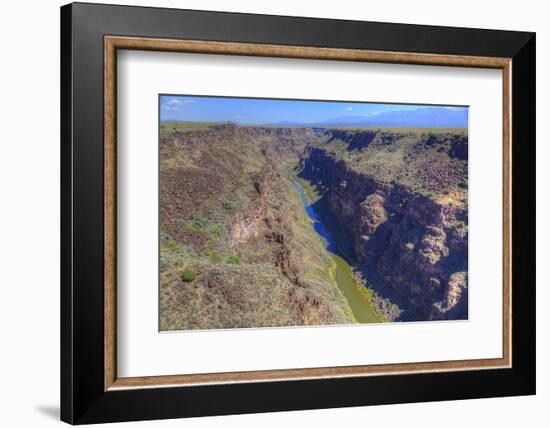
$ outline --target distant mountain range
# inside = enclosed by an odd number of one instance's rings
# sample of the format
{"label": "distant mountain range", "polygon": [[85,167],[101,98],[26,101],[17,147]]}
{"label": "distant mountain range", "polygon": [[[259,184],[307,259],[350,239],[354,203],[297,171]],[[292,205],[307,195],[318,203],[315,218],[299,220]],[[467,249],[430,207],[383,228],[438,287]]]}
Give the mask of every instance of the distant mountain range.
{"label": "distant mountain range", "polygon": [[458,109],[443,107],[434,107],[432,108],[421,108],[413,110],[390,111],[369,115],[352,115],[342,116],[321,121],[308,123],[307,122],[285,121],[270,124],[270,125],[289,126],[386,126],[413,127],[468,127],[468,113],[467,109]]}

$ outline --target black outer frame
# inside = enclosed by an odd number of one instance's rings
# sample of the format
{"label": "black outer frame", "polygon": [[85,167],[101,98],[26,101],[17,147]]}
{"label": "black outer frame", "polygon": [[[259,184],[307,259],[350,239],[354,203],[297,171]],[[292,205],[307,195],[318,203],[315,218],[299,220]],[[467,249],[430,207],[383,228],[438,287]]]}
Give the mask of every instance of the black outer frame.
{"label": "black outer frame", "polygon": [[[304,18],[75,3],[61,7],[61,421],[77,424],[246,413],[522,395],[535,393],[535,45],[535,33]],[[504,57],[512,58],[512,321],[512,368],[504,369],[327,379],[319,379],[108,391],[104,393],[103,187],[103,35],[111,35],[329,47],[424,53]]]}

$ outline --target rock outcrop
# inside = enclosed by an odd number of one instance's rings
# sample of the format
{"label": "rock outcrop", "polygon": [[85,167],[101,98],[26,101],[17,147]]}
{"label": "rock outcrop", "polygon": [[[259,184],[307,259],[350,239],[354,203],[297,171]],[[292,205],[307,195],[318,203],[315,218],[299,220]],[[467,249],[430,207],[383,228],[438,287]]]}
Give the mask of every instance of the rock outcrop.
{"label": "rock outcrop", "polygon": [[320,147],[308,147],[301,159],[301,176],[315,183],[324,190],[323,202],[336,218],[339,227],[350,236],[356,257],[374,267],[381,278],[401,297],[407,308],[407,319],[429,320],[442,319],[467,319],[467,267],[468,249],[466,209],[439,203],[402,185],[379,182],[368,176],[352,170],[344,161],[337,160]]}

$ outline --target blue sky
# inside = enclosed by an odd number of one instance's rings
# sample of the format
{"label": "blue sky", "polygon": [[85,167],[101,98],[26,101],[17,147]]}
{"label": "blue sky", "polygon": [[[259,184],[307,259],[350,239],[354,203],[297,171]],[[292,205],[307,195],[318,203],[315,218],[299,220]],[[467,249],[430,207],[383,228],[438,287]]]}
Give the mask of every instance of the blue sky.
{"label": "blue sky", "polygon": [[[338,102],[262,99],[211,97],[183,96],[161,95],[160,100],[160,115],[161,121],[195,121],[212,122],[229,121],[242,124],[268,124],[282,122],[316,123],[339,118],[352,121],[364,118],[372,120],[377,116],[386,118],[390,112],[401,112],[399,116],[403,118],[403,113],[410,112],[411,117],[420,111],[426,116],[427,109],[433,109],[433,106],[417,105]],[[463,113],[467,116],[467,107],[445,107],[450,111]]]}

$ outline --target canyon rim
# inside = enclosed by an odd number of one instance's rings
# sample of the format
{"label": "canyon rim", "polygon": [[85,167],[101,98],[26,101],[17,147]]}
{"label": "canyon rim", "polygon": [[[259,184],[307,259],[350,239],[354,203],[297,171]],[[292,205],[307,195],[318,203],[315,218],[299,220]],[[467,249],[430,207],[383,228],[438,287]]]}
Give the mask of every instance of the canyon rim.
{"label": "canyon rim", "polygon": [[159,139],[160,331],[301,326],[468,319],[468,109],[464,106],[437,106],[329,101],[288,100],[176,95],[159,95]]}

